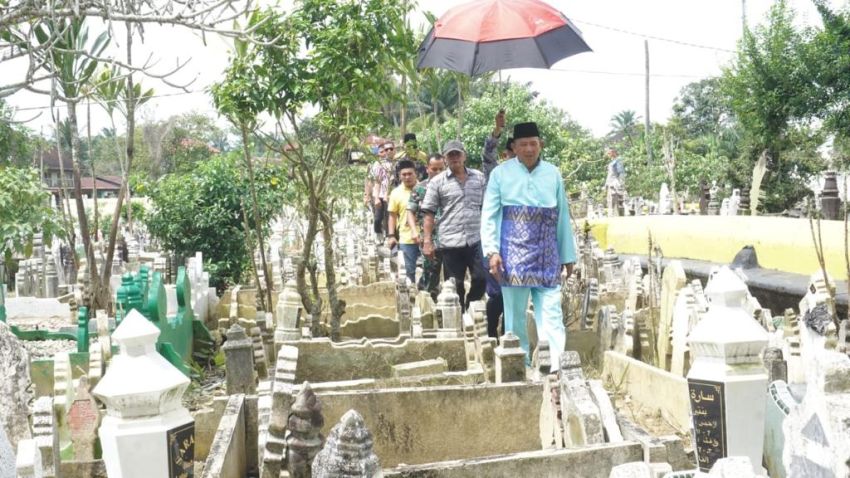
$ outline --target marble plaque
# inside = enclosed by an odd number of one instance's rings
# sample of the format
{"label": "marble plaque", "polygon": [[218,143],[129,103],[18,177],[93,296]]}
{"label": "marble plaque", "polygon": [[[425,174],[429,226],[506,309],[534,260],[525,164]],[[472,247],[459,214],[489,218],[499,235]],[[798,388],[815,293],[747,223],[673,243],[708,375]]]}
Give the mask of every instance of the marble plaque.
{"label": "marble plaque", "polygon": [[167,431],[168,460],[169,474],[169,478],[190,478],[194,476],[194,421],[193,421]]}
{"label": "marble plaque", "polygon": [[727,456],[727,445],[725,423],[724,383],[688,379],[688,385],[694,431],[695,446],[698,464],[701,471],[708,473],[716,461]]}

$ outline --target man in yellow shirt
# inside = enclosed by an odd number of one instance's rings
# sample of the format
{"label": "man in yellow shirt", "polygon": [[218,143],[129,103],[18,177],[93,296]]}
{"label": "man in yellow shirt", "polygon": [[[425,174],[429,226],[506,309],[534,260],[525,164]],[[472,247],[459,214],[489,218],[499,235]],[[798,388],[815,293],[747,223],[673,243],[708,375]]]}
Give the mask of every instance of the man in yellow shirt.
{"label": "man in yellow shirt", "polygon": [[387,240],[388,246],[392,251],[398,243],[403,254],[406,274],[411,283],[415,283],[416,262],[419,255],[419,244],[413,238],[418,237],[407,220],[407,207],[411,193],[417,182],[416,167],[412,161],[403,160],[398,163],[398,168],[401,184],[392,191],[390,195],[388,208],[389,214],[389,221],[388,225],[389,235]]}

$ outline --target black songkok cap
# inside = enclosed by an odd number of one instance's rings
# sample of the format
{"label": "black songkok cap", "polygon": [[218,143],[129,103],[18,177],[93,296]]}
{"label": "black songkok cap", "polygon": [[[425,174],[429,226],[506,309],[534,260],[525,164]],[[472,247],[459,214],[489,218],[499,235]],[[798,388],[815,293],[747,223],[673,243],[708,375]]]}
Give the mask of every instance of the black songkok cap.
{"label": "black songkok cap", "polygon": [[513,137],[516,141],[516,139],[532,137],[539,137],[539,131],[536,123],[532,122],[527,122],[525,123],[519,123],[514,126],[514,132]]}

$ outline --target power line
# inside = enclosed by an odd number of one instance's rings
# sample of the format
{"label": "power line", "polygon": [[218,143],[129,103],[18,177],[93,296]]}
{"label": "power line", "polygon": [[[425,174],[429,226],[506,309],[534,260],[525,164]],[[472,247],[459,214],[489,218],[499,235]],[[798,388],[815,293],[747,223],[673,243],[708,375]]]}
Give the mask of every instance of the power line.
{"label": "power line", "polygon": [[[52,107],[50,106],[39,106],[16,108],[10,108],[17,112],[25,111],[46,110],[53,108],[67,108],[66,104],[60,102]],[[208,92],[202,91],[187,91],[185,92],[166,93],[150,96],[149,98],[151,99],[198,94],[205,94]],[[84,106],[93,105],[97,106],[101,104],[101,102],[87,101],[89,102],[80,102],[77,106]],[[109,100],[104,103],[117,103],[124,100]]]}
{"label": "power line", "polygon": [[620,33],[628,35],[670,43],[688,47],[730,53],[734,53],[734,50],[706,45],[699,44],[673,39],[655,36],[627,30],[578,19],[571,18],[572,21],[583,24]]}
{"label": "power line", "polygon": [[[592,70],[552,68],[550,70],[555,71],[586,74],[618,76],[634,76],[645,77],[645,72],[620,72],[614,71]],[[707,75],[681,74],[650,73],[650,77],[671,78],[700,79],[705,78]]]}

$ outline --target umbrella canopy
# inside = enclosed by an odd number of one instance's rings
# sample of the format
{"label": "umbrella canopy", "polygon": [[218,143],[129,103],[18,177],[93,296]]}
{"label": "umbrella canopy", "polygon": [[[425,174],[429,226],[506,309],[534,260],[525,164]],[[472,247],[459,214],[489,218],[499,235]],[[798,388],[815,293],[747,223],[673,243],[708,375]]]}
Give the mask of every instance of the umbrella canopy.
{"label": "umbrella canopy", "polygon": [[553,64],[566,57],[591,50],[582,37],[580,31],[559,11],[539,0],[477,0],[451,9],[436,21],[420,48],[418,68],[435,67],[459,72],[472,76],[491,71],[514,68],[550,68]]}

